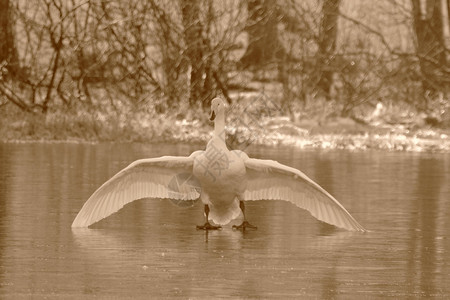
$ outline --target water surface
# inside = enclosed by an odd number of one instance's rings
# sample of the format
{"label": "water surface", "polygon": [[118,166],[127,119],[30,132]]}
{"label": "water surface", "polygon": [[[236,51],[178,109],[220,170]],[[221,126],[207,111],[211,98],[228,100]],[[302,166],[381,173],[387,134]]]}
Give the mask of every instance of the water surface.
{"label": "water surface", "polygon": [[171,144],[150,145],[122,144],[79,145],[75,144],[0,144],[0,298],[102,298],[239,298],[293,298],[304,297],[345,299],[367,297],[387,297],[406,298],[424,296],[450,297],[450,154],[325,151],[301,151],[293,149],[248,148],[249,156],[274,159],[302,170],[336,197],[362,225],[372,231],[368,233],[351,233],[317,221],[307,213],[286,202],[272,201],[248,202],[247,207],[248,219],[258,227],[257,231],[237,232],[228,228],[207,234],[194,228],[204,222],[201,202],[190,208],[181,208],[166,200],[143,200],[132,203],[116,214],[88,229],[72,230],[70,226],[81,206],[98,186],[135,159],[165,155],[187,155],[202,147]]}

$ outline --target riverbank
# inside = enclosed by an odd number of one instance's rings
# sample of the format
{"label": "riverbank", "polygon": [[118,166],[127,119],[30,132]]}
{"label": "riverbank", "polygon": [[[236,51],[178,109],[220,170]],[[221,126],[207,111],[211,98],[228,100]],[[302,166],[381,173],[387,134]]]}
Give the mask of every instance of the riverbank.
{"label": "riverbank", "polygon": [[[436,128],[428,124],[417,122],[409,124],[388,124],[380,121],[366,122],[349,118],[328,118],[324,120],[313,118],[292,121],[286,117],[261,117],[256,124],[253,119],[241,115],[237,118],[228,120],[227,131],[227,143],[231,149],[244,149],[250,145],[279,146],[287,146],[302,149],[329,149],[370,150],[426,152],[450,152],[450,129]],[[188,117],[184,115],[157,115],[141,112],[107,115],[96,112],[80,112],[76,113],[50,112],[43,114],[32,114],[15,111],[14,114],[4,114],[0,122],[0,141],[9,143],[26,142],[72,142],[77,143],[128,142],[157,143],[161,142],[206,143],[212,135],[212,124],[198,117]]]}

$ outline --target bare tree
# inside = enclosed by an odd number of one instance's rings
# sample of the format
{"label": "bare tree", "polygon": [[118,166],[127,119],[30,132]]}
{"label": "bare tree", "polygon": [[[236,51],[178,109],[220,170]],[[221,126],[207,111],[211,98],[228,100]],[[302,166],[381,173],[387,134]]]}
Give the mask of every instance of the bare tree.
{"label": "bare tree", "polygon": [[318,86],[325,94],[328,100],[330,97],[330,90],[333,79],[333,70],[329,68],[331,65],[330,61],[332,60],[335,53],[338,28],[339,7],[341,0],[324,0],[322,7],[322,15],[318,39],[318,66],[320,70],[320,74]]}
{"label": "bare tree", "polygon": [[275,1],[271,0],[247,0],[247,9],[248,13],[247,24],[245,29],[248,34],[248,46],[245,53],[240,61],[244,68],[249,66],[258,67],[263,67],[273,62],[281,59],[285,56],[285,52],[279,39],[278,28],[278,24],[280,20],[279,16],[280,12]]}
{"label": "bare tree", "polygon": [[417,54],[419,59],[422,78],[422,89],[434,92],[439,91],[444,84],[449,84],[448,75],[449,77],[448,62],[446,57],[450,49],[446,48],[445,37],[443,28],[443,24],[448,24],[448,22],[443,22],[443,18],[441,1],[433,0],[424,0],[424,6],[420,6],[423,1],[417,0],[412,0],[414,28],[417,40]]}
{"label": "bare tree", "polygon": [[8,0],[0,0],[0,64],[5,64],[8,71],[14,75],[18,70],[18,57],[17,50],[15,46],[13,30],[12,24],[13,24],[11,17],[12,17],[10,1]]}
{"label": "bare tree", "polygon": [[152,64],[161,70],[160,74],[153,72],[149,72],[150,76],[154,79],[155,90],[158,96],[165,99],[166,106],[171,107],[178,103],[185,95],[187,88],[186,80],[187,66],[187,61],[183,54],[183,44],[179,42],[183,40],[183,29],[177,23],[171,15],[169,11],[163,7],[155,0],[149,0],[151,8],[150,12],[151,21],[154,25],[154,29],[150,30],[153,39],[149,42],[153,44],[157,52],[161,54],[161,59],[153,59]]}
{"label": "bare tree", "polygon": [[[100,109],[113,107],[116,113],[123,108],[136,111],[143,107],[158,113],[166,112],[168,107],[207,107],[214,96],[221,93],[230,102],[229,87],[272,90],[284,112],[294,115],[294,111],[306,107],[308,102],[320,104],[325,97],[335,111],[350,115],[356,106],[386,99],[392,99],[394,94],[417,105],[419,100],[412,97],[423,84],[424,89],[439,91],[449,85],[449,56],[448,0],[391,0],[375,1],[359,4],[359,9],[365,8],[367,19],[354,12],[354,4],[339,0],[304,1],[290,0],[254,0],[240,1],[180,0],[169,2],[161,0],[131,1],[51,0],[18,1],[0,0],[0,59],[3,75],[19,71],[21,75],[0,80],[0,95],[24,110],[46,112],[53,109]],[[393,33],[402,36],[401,46],[392,42]],[[416,48],[413,47],[411,28],[416,36]],[[420,9],[420,2],[427,4],[427,10]],[[378,16],[371,11],[378,7]],[[249,39],[245,47],[245,35]],[[264,78],[258,77],[263,70]]]}
{"label": "bare tree", "polygon": [[200,20],[200,5],[199,0],[181,0],[181,7],[184,30],[184,38],[186,45],[186,55],[189,60],[190,66],[190,90],[189,101],[191,106],[193,106],[197,103],[203,101],[203,76],[205,73],[205,50],[203,38],[203,29],[204,27]]}

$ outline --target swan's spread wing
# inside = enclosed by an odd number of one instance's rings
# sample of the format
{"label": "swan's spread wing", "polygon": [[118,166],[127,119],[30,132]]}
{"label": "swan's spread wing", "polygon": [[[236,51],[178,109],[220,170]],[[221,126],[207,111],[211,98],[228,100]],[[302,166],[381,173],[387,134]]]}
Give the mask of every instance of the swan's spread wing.
{"label": "swan's spread wing", "polygon": [[334,197],[300,171],[271,160],[264,160],[248,158],[244,160],[246,165],[248,182],[247,189],[244,194],[244,200],[287,200],[299,207],[308,210],[315,217],[320,220],[328,223],[349,230],[366,231]]}
{"label": "swan's spread wing", "polygon": [[146,159],[137,160],[111,178],[95,191],[82,208],[73,222],[72,227],[86,227],[118,211],[124,206],[132,201],[144,198],[167,198],[185,200],[190,200],[197,199],[199,195],[195,179],[192,175],[193,163],[194,160],[191,154],[191,157],[184,157],[166,156],[158,158]]}

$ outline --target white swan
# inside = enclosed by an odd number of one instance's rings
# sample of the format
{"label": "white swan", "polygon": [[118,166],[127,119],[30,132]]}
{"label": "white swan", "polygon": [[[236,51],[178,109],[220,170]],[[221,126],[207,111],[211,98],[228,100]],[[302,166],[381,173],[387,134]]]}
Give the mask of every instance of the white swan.
{"label": "white swan", "polygon": [[[366,231],[334,197],[300,171],[271,160],[250,159],[243,151],[228,151],[225,142],[225,113],[226,105],[219,97],[212,100],[210,120],[214,120],[214,135],[207,145],[205,151],[196,151],[188,157],[167,156],[155,158],[137,160],[111,178],[95,191],[82,208],[73,222],[72,227],[87,227],[95,223],[121,209],[126,204],[138,199],[147,198],[165,198],[191,200],[201,198],[204,205],[206,223],[197,229],[218,229],[243,213],[244,219],[243,224],[234,228],[257,228],[246,221],[244,200],[287,200],[301,208],[308,210],[317,219],[347,230]],[[184,185],[178,190],[169,187],[170,182],[180,174],[184,174],[187,181],[194,178],[200,187],[194,188]],[[213,225],[208,221],[213,221],[217,226]]]}

